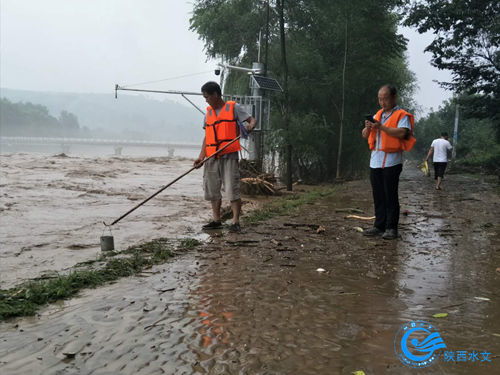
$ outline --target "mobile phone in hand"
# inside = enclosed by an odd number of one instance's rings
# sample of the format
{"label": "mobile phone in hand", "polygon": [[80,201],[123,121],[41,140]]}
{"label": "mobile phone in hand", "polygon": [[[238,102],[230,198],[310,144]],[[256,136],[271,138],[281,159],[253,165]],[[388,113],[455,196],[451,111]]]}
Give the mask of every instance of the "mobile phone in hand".
{"label": "mobile phone in hand", "polygon": [[365,119],[373,123],[377,122],[376,121],[373,117],[373,115],[365,115]]}

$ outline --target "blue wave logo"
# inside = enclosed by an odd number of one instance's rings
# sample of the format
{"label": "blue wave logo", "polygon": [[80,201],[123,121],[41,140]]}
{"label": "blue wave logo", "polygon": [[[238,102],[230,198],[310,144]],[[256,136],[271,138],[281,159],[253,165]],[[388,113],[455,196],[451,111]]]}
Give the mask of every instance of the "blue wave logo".
{"label": "blue wave logo", "polygon": [[423,321],[413,321],[403,325],[397,332],[394,344],[396,354],[404,365],[411,367],[415,367],[422,368],[431,365],[438,356],[434,352],[447,347],[440,335],[430,323]]}

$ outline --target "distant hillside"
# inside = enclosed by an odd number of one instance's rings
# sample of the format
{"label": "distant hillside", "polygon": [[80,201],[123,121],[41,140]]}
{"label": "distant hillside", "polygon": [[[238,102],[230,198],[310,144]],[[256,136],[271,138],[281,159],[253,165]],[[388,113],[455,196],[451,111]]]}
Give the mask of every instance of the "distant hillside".
{"label": "distant hillside", "polygon": [[14,103],[5,98],[0,98],[0,135],[5,136],[40,136],[59,137],[63,136],[68,137],[87,137],[91,136],[90,130],[80,128],[77,117],[73,114],[63,110],[58,118],[49,114],[49,110],[44,106],[27,102],[22,102]]}
{"label": "distant hillside", "polygon": [[29,102],[47,107],[51,116],[59,117],[63,110],[75,114],[81,127],[87,127],[94,136],[107,137],[120,137],[130,139],[146,139],[169,140],[192,142],[200,141],[203,134],[201,127],[202,117],[200,113],[193,108],[166,99],[162,101],[151,99],[138,95],[128,95],[121,93],[117,100],[110,94],[40,92],[0,88],[0,97],[6,98],[12,102]]}

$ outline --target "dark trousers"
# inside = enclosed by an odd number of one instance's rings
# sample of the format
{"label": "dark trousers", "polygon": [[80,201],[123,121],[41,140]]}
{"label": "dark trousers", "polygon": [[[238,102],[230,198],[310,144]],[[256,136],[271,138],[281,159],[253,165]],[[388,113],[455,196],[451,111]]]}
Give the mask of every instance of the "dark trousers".
{"label": "dark trousers", "polygon": [[435,179],[437,179],[439,177],[443,178],[447,166],[447,162],[433,162],[434,169],[435,173]]}
{"label": "dark trousers", "polygon": [[376,221],[373,225],[381,230],[392,229],[397,229],[399,220],[400,208],[398,196],[398,189],[399,179],[402,169],[402,163],[394,166],[386,168],[370,168],[370,179],[372,187]]}

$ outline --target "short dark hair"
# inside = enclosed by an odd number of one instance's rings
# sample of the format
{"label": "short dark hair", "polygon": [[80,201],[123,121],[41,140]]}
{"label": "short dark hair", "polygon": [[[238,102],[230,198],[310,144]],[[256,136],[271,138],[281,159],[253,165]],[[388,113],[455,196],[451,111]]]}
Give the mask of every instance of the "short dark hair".
{"label": "short dark hair", "polygon": [[221,89],[220,85],[216,82],[212,81],[210,81],[206,83],[201,87],[201,92],[204,93],[211,95],[215,93],[217,93],[220,98],[222,95]]}
{"label": "short dark hair", "polygon": [[441,136],[444,137],[448,137],[448,133],[446,132],[441,132]]}
{"label": "short dark hair", "polygon": [[389,92],[392,97],[393,95],[393,97],[397,95],[397,90],[395,86],[390,84],[386,84],[382,86],[381,89],[385,88],[388,89]]}

